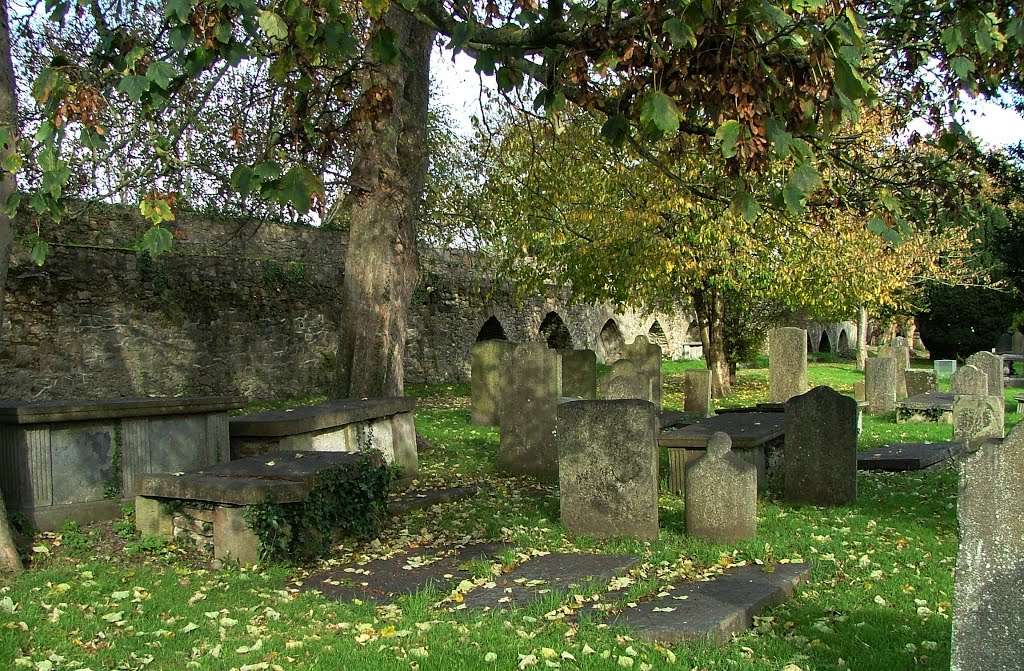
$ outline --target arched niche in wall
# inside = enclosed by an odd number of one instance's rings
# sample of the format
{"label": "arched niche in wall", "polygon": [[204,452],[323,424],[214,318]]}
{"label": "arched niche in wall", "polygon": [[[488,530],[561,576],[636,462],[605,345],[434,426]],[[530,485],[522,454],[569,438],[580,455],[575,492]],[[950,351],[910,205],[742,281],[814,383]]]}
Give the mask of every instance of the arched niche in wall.
{"label": "arched niche in wall", "polygon": [[658,320],[655,320],[648,331],[648,338],[651,343],[659,345],[663,353],[667,353],[669,349],[669,345],[666,333]]}
{"label": "arched niche in wall", "polygon": [[830,336],[829,336],[827,331],[823,331],[819,345],[819,352],[834,352],[833,348]]}
{"label": "arched niche in wall", "polygon": [[689,325],[686,336],[688,343],[693,344],[699,344],[702,342],[699,323],[695,318]]}
{"label": "arched niche in wall", "polygon": [[851,348],[849,338],[846,329],[842,329],[839,333],[836,352],[843,354],[850,352]]}
{"label": "arched niche in wall", "polygon": [[539,329],[539,335],[541,340],[547,343],[548,347],[554,349],[572,349],[573,345],[571,334],[563,319],[555,312],[553,311],[548,313],[542,322]]}
{"label": "arched niche in wall", "polygon": [[598,353],[605,363],[610,363],[616,361],[621,357],[622,351],[626,343],[623,335],[616,321],[610,318],[606,321],[601,330],[598,339]]}
{"label": "arched niche in wall", "polygon": [[508,340],[507,336],[501,322],[493,315],[485,321],[478,334],[476,341],[479,342],[490,340]]}

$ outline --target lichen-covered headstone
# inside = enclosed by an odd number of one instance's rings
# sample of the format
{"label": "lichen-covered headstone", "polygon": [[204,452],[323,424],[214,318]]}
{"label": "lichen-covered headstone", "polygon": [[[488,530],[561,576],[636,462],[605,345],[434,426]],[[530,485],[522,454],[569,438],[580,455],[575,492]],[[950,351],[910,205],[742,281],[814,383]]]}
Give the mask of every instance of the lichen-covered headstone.
{"label": "lichen-covered headstone", "polygon": [[498,426],[500,422],[500,409],[502,386],[503,359],[514,349],[515,344],[505,340],[489,340],[475,343],[471,348],[471,423],[488,426]]}
{"label": "lichen-covered headstone", "polygon": [[895,359],[888,357],[882,358],[868,358],[865,363],[865,395],[869,412],[873,414],[881,414],[895,411],[897,378],[897,365]]}
{"label": "lichen-covered headstone", "polygon": [[965,364],[975,366],[988,376],[988,395],[1002,397],[1004,388],[1003,375],[1003,363],[1002,358],[990,352],[981,351],[974,354],[967,358]]}
{"label": "lichen-covered headstone", "polygon": [[733,452],[729,435],[723,432],[716,432],[709,438],[705,455],[688,463],[685,472],[685,517],[687,534],[710,542],[727,542],[753,538],[756,534],[757,470],[755,466]]}
{"label": "lichen-covered headstone", "polygon": [[620,359],[613,364],[611,370],[602,379],[602,395],[605,400],[634,399],[651,400],[652,394],[651,386],[652,382],[650,376],[642,373],[636,363],[628,359]]}
{"label": "lichen-covered headstone", "polygon": [[786,327],[772,330],[769,335],[769,381],[770,403],[784,403],[792,397],[805,393],[808,389],[807,372],[807,332],[803,329]]}
{"label": "lichen-covered headstone", "polygon": [[649,342],[645,336],[641,335],[635,338],[633,343],[627,344],[623,350],[623,356],[637,364],[639,374],[649,376],[651,383],[651,394],[650,399],[660,412],[662,405],[662,379],[661,375],[662,353],[660,346]]}
{"label": "lichen-covered headstone", "polygon": [[1017,426],[1004,441],[983,442],[962,461],[959,494],[957,499],[960,540],[955,577],[952,648],[952,671],[983,671],[1021,668],[1021,654],[1024,649],[1024,608],[1021,603],[1024,592],[1024,424]]}
{"label": "lichen-covered headstone", "polygon": [[891,345],[879,347],[877,355],[880,358],[886,357],[894,359],[896,363],[896,401],[904,400],[909,394],[907,386],[906,373],[910,365],[910,350],[907,346]]}
{"label": "lichen-covered headstone", "polygon": [[965,365],[954,372],[950,380],[951,392],[954,396],[961,395],[983,396],[988,395],[988,375],[983,370],[976,366],[972,365]]}
{"label": "lichen-covered headstone", "polygon": [[926,393],[937,391],[937,381],[935,371],[933,370],[912,369],[905,372],[908,397]]}
{"label": "lichen-covered headstone", "polygon": [[560,349],[558,351],[561,361],[562,397],[577,397],[587,399],[597,399],[597,357],[594,351],[587,349],[580,350]]}
{"label": "lichen-covered headstone", "polygon": [[821,506],[845,505],[855,502],[857,494],[857,401],[826,386],[818,386],[805,394],[790,399],[785,406],[786,425],[784,457],[785,500],[796,503],[806,503]]}
{"label": "lichen-covered headstone", "polygon": [[545,343],[531,342],[517,345],[506,359],[506,369],[502,378],[503,382],[499,466],[502,471],[515,475],[529,475],[543,479],[555,479],[558,474],[558,458],[554,435],[561,382],[560,377],[561,367],[557,351],[549,348]]}
{"label": "lichen-covered headstone", "polygon": [[954,396],[953,411],[953,440],[964,444],[970,447],[980,440],[988,438],[1003,438],[1005,430],[1005,402],[1001,397],[959,394]]}
{"label": "lichen-covered headstone", "polygon": [[559,483],[561,519],[571,532],[601,537],[628,536],[652,540],[658,536],[658,459],[656,414],[652,402],[630,398],[629,400],[571,401],[558,405],[557,439],[559,458]]}
{"label": "lichen-covered headstone", "polygon": [[854,396],[855,400],[859,402],[866,401],[866,391],[865,382],[861,380],[854,383]]}
{"label": "lichen-covered headstone", "polygon": [[706,369],[685,370],[684,385],[684,411],[700,413],[704,418],[711,415],[711,382],[712,378],[711,371]]}

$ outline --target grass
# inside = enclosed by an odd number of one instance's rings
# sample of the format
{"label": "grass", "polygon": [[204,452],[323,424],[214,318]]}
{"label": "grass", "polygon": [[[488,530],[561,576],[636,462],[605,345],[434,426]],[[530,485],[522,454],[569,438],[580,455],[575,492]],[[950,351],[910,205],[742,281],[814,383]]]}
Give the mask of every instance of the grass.
{"label": "grass", "polygon": [[[857,504],[831,509],[789,505],[771,491],[759,501],[758,539],[732,544],[708,544],[684,535],[682,501],[664,492],[660,499],[661,534],[655,542],[640,542],[624,538],[605,541],[571,535],[559,522],[557,490],[529,480],[502,476],[497,469],[498,430],[468,425],[468,386],[437,385],[409,390],[418,397],[417,428],[432,446],[421,453],[422,484],[482,483],[482,492],[469,502],[445,505],[391,519],[376,543],[342,546],[317,566],[263,565],[248,569],[217,567],[173,544],[154,544],[127,533],[124,525],[71,526],[32,538],[31,571],[0,578],[0,659],[31,671],[123,669],[282,670],[301,669],[500,670],[559,667],[563,669],[750,669],[762,671],[828,669],[949,669],[950,619],[956,551],[956,471],[950,468],[903,474],[860,473]],[[585,594],[613,607],[679,581],[709,575],[741,562],[810,561],[812,577],[790,601],[762,615],[755,627],[721,648],[686,643],[665,648],[630,639],[627,632],[590,617],[571,623],[557,617],[558,598],[510,612],[478,613],[455,610],[450,594],[429,591],[404,598],[392,607],[336,602],[299,588],[305,576],[326,566],[468,538],[511,542],[512,547],[493,563],[475,562],[468,567],[479,582],[537,552],[579,550],[636,554],[643,560],[624,599],[593,586]],[[866,419],[861,447],[897,440],[947,440],[949,426],[897,424],[885,417]],[[767,400],[767,370],[740,369],[734,393],[724,404],[744,405]],[[848,393],[859,376],[852,363],[828,362],[810,366],[811,384],[830,384]],[[679,407],[682,373],[697,362],[665,364],[666,405]]]}

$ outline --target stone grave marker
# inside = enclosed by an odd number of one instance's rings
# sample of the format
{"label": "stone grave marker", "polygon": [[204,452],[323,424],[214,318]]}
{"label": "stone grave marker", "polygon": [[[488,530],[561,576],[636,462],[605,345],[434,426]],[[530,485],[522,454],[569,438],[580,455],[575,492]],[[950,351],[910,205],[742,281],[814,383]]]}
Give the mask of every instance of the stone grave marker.
{"label": "stone grave marker", "polygon": [[661,377],[662,349],[656,344],[650,343],[645,336],[640,335],[635,338],[633,343],[626,345],[623,350],[623,356],[636,364],[640,374],[649,377],[651,382],[651,395],[647,400],[651,400],[659,411],[662,407],[662,381]]}
{"label": "stone grave marker", "polygon": [[687,534],[710,542],[727,542],[754,538],[756,534],[757,467],[731,450],[732,441],[727,433],[717,432],[709,438],[705,454],[687,464],[685,470],[685,517]]}
{"label": "stone grave marker", "polygon": [[958,518],[960,542],[956,568],[952,646],[952,671],[1021,668],[1021,653],[1024,640],[1024,611],[1021,601],[1024,590],[1024,426],[1018,425],[1004,441],[983,441],[977,450],[967,456],[962,464],[958,502]]}
{"label": "stone grave marker", "polygon": [[628,399],[650,400],[652,395],[650,376],[641,374],[636,362],[626,359],[620,359],[613,364],[611,369],[602,380],[603,396],[605,400]]}
{"label": "stone grave marker", "polygon": [[471,348],[471,423],[479,425],[496,426],[500,425],[500,408],[502,388],[502,374],[504,369],[503,360],[515,348],[515,344],[506,340],[488,340],[475,343]]}
{"label": "stone grave marker", "polygon": [[1003,397],[1004,384],[1003,381],[1003,363],[1002,358],[990,352],[981,351],[972,355],[966,360],[965,364],[975,366],[988,376],[988,388],[987,395],[994,396]]}
{"label": "stone grave marker", "polygon": [[1012,343],[1011,349],[1013,354],[1024,354],[1024,334],[1018,331],[1013,333],[1011,341]]}
{"label": "stone grave marker", "polygon": [[865,363],[865,394],[869,412],[873,414],[881,414],[895,411],[896,405],[897,365],[895,359],[887,357],[880,358],[868,358]]}
{"label": "stone grave marker", "polygon": [[503,377],[502,407],[500,429],[499,467],[504,472],[516,475],[528,475],[544,479],[553,479],[558,477],[558,456],[554,436],[557,408],[561,386],[560,375],[561,367],[557,351],[540,342],[517,344],[506,360],[507,364]]}
{"label": "stone grave marker", "polygon": [[658,469],[657,420],[653,404],[643,399],[629,400],[571,401],[558,405],[557,439],[562,522],[573,532],[601,537],[628,536],[652,540],[658,536]]}
{"label": "stone grave marker", "polygon": [[970,450],[976,441],[988,438],[1003,438],[1005,429],[1005,404],[1002,397],[958,394],[954,396],[953,413],[953,441],[966,444]]}
{"label": "stone grave marker", "polygon": [[711,371],[706,369],[697,369],[695,370],[686,370],[684,380],[684,411],[691,412],[698,412],[704,417],[711,416],[711,384],[712,378]]}
{"label": "stone grave marker", "polygon": [[806,392],[808,387],[807,374],[807,333],[804,329],[787,327],[772,330],[769,335],[770,399],[771,403],[784,403],[792,397]]}
{"label": "stone grave marker", "polygon": [[786,407],[786,428],[784,454],[785,500],[796,503],[806,503],[821,506],[845,505],[855,502],[857,494],[857,401],[826,386],[819,386],[800,396],[790,399]]}
{"label": "stone grave marker", "polygon": [[577,397],[587,399],[597,399],[597,357],[594,351],[587,349],[580,350],[564,349],[558,350],[561,361],[561,374],[562,384],[561,397]]}
{"label": "stone grave marker", "polygon": [[863,402],[866,401],[866,391],[865,382],[862,380],[854,383],[854,399],[859,402]]}
{"label": "stone grave marker", "polygon": [[879,347],[877,356],[880,358],[886,357],[894,359],[896,363],[896,401],[902,400],[908,397],[909,393],[907,386],[906,373],[910,365],[910,347],[895,345]]}
{"label": "stone grave marker", "polygon": [[978,367],[969,364],[958,369],[951,377],[951,392],[954,396],[959,395],[964,395],[981,396],[988,395],[988,374]]}
{"label": "stone grave marker", "polygon": [[926,393],[937,391],[937,379],[934,370],[911,369],[905,372],[908,397]]}
{"label": "stone grave marker", "polygon": [[995,351],[999,353],[1003,353],[1012,351],[1012,337],[1010,333],[1006,333],[1004,332],[998,337]]}

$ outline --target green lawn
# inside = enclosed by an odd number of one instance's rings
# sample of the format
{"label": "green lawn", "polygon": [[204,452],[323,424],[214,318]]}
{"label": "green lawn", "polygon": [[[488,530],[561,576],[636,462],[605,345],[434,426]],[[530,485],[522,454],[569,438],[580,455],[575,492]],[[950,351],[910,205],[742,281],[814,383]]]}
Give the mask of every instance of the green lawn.
{"label": "green lawn", "polygon": [[[411,389],[421,403],[416,415],[418,431],[433,445],[421,454],[423,484],[483,483],[483,492],[469,502],[440,506],[389,520],[379,541],[372,544],[344,544],[321,565],[215,569],[186,550],[134,537],[127,523],[98,525],[33,538],[32,570],[0,581],[0,659],[29,670],[184,669],[258,671],[264,669],[411,669],[630,669],[646,671],[653,668],[789,670],[834,669],[949,669],[952,573],[957,549],[955,506],[957,476],[950,468],[907,474],[860,474],[857,504],[833,509],[788,505],[771,491],[760,501],[758,539],[735,544],[707,544],[684,535],[682,503],[678,498],[664,493],[660,501],[661,533],[656,542],[602,541],[570,535],[559,522],[557,491],[528,480],[503,477],[496,470],[498,431],[468,425],[468,386],[456,385]],[[326,564],[375,557],[406,548],[468,538],[507,540],[516,547],[497,563],[472,567],[480,580],[516,561],[516,553],[578,549],[636,553],[644,560],[623,603],[668,585],[748,561],[805,560],[813,565],[812,578],[791,601],[766,613],[752,630],[725,646],[677,645],[667,649],[630,639],[625,631],[588,618],[570,624],[556,617],[557,600],[506,613],[478,614],[455,609],[447,594],[423,593],[387,607],[337,602],[296,589],[304,576]],[[890,417],[866,420],[861,447],[893,440],[948,440],[949,426],[895,424]],[[768,399],[766,369],[739,370],[735,393],[722,404],[742,405]],[[847,393],[861,376],[850,363],[821,363],[810,367],[811,384],[830,384]],[[665,364],[666,404],[678,405],[683,370],[699,363]]]}

